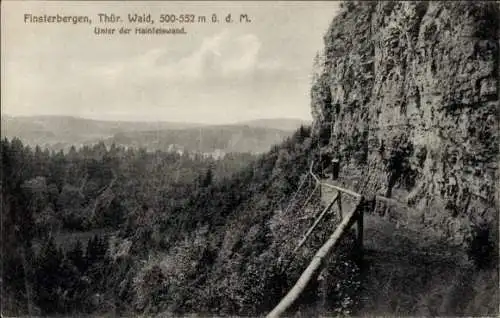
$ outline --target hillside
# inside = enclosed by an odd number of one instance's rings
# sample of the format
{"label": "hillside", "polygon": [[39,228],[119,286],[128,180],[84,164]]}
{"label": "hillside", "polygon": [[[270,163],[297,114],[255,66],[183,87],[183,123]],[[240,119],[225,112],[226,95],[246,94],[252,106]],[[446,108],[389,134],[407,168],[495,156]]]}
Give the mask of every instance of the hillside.
{"label": "hillside", "polygon": [[127,146],[144,147],[151,150],[161,150],[166,151],[175,146],[186,151],[207,153],[218,150],[225,153],[232,152],[243,152],[262,153],[269,150],[272,145],[282,142],[284,138],[291,135],[294,131],[287,131],[271,128],[265,128],[253,127],[246,125],[228,125],[226,126],[208,126],[196,128],[162,130],[138,132],[119,133],[110,138],[106,139],[106,143]]}
{"label": "hillside", "polygon": [[54,144],[58,143],[69,144],[81,144],[109,137],[119,132],[136,131],[144,131],[160,129],[181,129],[199,126],[201,125],[187,123],[165,122],[137,122],[115,121],[104,121],[67,116],[11,116],[2,114],[1,121],[1,136],[10,138],[17,137],[30,144]]}

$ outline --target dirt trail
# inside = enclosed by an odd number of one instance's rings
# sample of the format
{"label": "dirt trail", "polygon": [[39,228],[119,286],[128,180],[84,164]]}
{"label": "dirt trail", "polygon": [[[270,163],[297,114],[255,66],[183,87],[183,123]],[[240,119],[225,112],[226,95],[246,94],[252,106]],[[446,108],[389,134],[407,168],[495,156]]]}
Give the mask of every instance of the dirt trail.
{"label": "dirt trail", "polygon": [[470,289],[465,287],[472,282],[471,267],[463,251],[449,246],[439,238],[426,233],[424,229],[403,227],[378,216],[367,216],[365,220],[365,227],[364,256],[362,266],[362,282],[358,305],[357,314],[362,315],[454,315],[458,314],[463,310],[462,305],[470,296]]}
{"label": "dirt trail", "polygon": [[[357,316],[395,316],[414,315],[419,316],[452,315],[461,315],[466,314],[468,305],[474,298],[475,281],[477,276],[464,251],[458,248],[450,246],[444,239],[417,222],[404,222],[398,223],[389,216],[365,215],[364,222],[364,256],[361,265],[361,288],[358,295],[356,310],[352,313]],[[329,189],[322,189],[322,201],[325,205],[337,191]],[[343,210],[347,212],[351,205],[351,200],[345,197],[342,202]],[[408,223],[406,226],[400,223]]]}

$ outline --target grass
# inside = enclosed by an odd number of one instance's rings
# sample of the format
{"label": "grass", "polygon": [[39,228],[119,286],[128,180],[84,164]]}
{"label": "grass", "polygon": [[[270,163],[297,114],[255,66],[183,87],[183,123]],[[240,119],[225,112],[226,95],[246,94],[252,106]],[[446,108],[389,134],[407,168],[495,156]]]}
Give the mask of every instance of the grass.
{"label": "grass", "polygon": [[472,262],[468,261],[465,251],[447,245],[445,241],[426,232],[424,228],[409,228],[395,225],[378,217],[368,217],[365,227],[366,249],[362,266],[362,282],[359,306],[354,314],[359,316],[498,316],[498,272],[496,268],[481,270],[477,269]]}

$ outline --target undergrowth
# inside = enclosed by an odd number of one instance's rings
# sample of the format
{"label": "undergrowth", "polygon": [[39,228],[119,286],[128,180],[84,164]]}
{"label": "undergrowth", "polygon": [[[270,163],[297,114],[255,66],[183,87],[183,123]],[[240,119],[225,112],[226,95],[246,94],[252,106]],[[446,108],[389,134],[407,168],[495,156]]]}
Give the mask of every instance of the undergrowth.
{"label": "undergrowth", "polygon": [[359,302],[354,314],[359,316],[498,316],[498,259],[495,252],[490,248],[492,233],[484,233],[485,229],[478,230],[471,240],[469,250],[448,247],[444,241],[432,237],[424,239],[426,230],[415,231],[405,228],[392,227],[388,222],[369,219],[365,234],[371,241],[370,248],[366,251],[361,270],[361,278],[362,284],[358,294]]}

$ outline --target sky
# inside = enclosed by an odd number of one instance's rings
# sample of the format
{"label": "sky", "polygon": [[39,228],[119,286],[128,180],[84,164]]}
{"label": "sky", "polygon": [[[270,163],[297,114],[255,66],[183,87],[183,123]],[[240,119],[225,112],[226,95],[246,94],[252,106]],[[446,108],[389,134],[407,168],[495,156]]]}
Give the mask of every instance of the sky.
{"label": "sky", "polygon": [[[105,120],[162,121],[192,122],[217,124],[264,118],[290,118],[311,119],[309,95],[313,58],[323,47],[323,37],[339,6],[338,2],[290,2],[268,1],[252,2],[210,1],[194,2],[64,1],[2,1],[1,53],[1,114],[16,115],[66,115]],[[250,23],[212,23],[174,24],[160,23],[161,14],[184,14],[205,15],[209,21],[214,12],[222,22],[230,12],[234,20],[244,13],[251,19]],[[88,16],[92,23],[25,23],[25,14],[40,15],[71,15]],[[187,33],[182,35],[133,35],[135,27],[183,27]],[[138,25],[128,22],[127,15],[134,14],[150,14],[155,23]],[[132,34],[94,34],[96,28],[132,28]],[[99,23],[98,13],[114,14],[122,17],[122,21],[115,23]]]}

